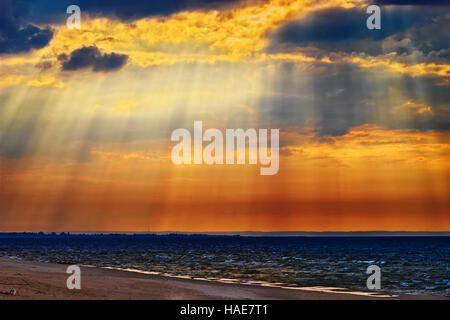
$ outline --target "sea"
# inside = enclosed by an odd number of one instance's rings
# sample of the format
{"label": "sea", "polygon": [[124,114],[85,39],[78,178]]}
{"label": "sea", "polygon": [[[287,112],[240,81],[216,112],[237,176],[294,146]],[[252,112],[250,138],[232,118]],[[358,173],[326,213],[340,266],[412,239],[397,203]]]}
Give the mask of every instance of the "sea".
{"label": "sea", "polygon": [[214,281],[226,281],[247,284],[298,287],[317,287],[340,288],[362,292],[369,292],[367,285],[367,268],[373,264],[380,268],[380,291],[395,294],[423,294],[439,296],[450,296],[450,237],[308,237],[222,236],[200,235],[151,235],[147,234],[127,235],[109,234],[105,235],[29,234],[0,234],[0,256],[15,259],[52,263],[91,266],[190,278],[199,278]]}

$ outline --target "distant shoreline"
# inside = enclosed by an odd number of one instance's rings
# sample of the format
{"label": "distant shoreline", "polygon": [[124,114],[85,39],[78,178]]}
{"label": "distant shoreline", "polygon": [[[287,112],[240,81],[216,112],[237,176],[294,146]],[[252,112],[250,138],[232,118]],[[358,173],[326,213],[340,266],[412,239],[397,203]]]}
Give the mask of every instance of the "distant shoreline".
{"label": "distant shoreline", "polygon": [[[66,286],[67,276],[66,271],[67,265],[33,262],[15,259],[0,258],[0,293],[0,299],[28,300],[41,299],[51,300],[66,299],[123,299],[127,300],[138,299],[167,300],[176,299],[198,300],[209,299],[240,299],[258,300],[271,299],[294,300],[350,300],[359,299],[420,300],[424,299],[441,300],[450,298],[424,295],[410,295],[406,294],[390,296],[382,292],[378,297],[372,293],[345,291],[340,291],[335,288],[313,287],[306,288],[302,287],[291,289],[269,286],[240,284],[215,281],[207,281],[200,279],[188,279],[181,277],[172,277],[128,271],[81,266],[81,290],[69,290]],[[12,289],[16,289],[16,295],[4,294]]]}
{"label": "distant shoreline", "polygon": [[262,232],[254,231],[232,232],[179,232],[175,231],[153,232],[133,232],[97,231],[63,231],[61,232],[0,232],[0,237],[33,237],[72,236],[76,237],[83,236],[124,236],[128,237],[132,236],[141,237],[164,236],[185,237],[216,237],[220,236],[241,237],[450,237],[450,231],[431,232],[423,231],[363,231],[341,232],[307,232],[301,231],[279,232]]}

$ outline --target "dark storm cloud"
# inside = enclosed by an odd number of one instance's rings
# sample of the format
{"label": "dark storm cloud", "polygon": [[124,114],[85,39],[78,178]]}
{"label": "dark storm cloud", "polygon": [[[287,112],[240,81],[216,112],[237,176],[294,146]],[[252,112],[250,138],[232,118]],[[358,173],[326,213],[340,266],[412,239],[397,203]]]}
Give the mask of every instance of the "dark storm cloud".
{"label": "dark storm cloud", "polygon": [[119,0],[99,0],[95,1],[85,0],[79,0],[80,7],[82,7],[90,13],[100,15],[116,16],[122,19],[132,19],[155,15],[168,15],[183,10],[206,9],[217,9],[218,6],[226,5],[238,2],[240,0],[173,0],[169,1],[165,0],[153,0],[149,1],[135,0],[129,0],[125,1]]}
{"label": "dark storm cloud", "polygon": [[70,56],[64,55],[60,55],[58,59],[62,62],[62,69],[67,71],[71,71],[88,68],[92,68],[93,71],[97,72],[101,71],[106,72],[117,70],[123,67],[126,63],[128,59],[127,55],[118,54],[114,53],[109,53],[102,54],[98,48],[94,46],[90,46],[88,47],[83,47],[79,49],[73,51]]}
{"label": "dark storm cloud", "polygon": [[25,52],[34,49],[38,49],[47,45],[53,36],[53,32],[48,28],[40,28],[28,23],[22,19],[21,9],[16,3],[11,0],[2,0],[0,3],[0,54],[7,53],[11,54]]}
{"label": "dark storm cloud", "polygon": [[[280,77],[275,83],[274,94],[263,97],[260,102],[261,121],[268,127],[287,127],[304,126],[306,121],[316,127],[320,136],[329,135],[337,136],[345,134],[352,127],[368,123],[376,124],[395,129],[404,128],[426,130],[432,129],[439,130],[450,130],[450,92],[447,87],[437,85],[440,80],[421,77],[412,78],[408,76],[375,77],[370,73],[362,71],[355,66],[346,64],[332,65],[314,65],[315,71],[303,73],[292,64],[286,63],[280,73]],[[419,114],[406,108],[396,112],[396,108],[405,104],[408,100],[427,105],[432,105],[433,114]]]}
{"label": "dark storm cloud", "polygon": [[264,118],[274,126],[278,124],[282,127],[297,126],[303,126],[305,120],[317,126],[319,135],[344,135],[351,127],[366,123],[373,123],[376,119],[377,111],[376,98],[377,94],[372,88],[377,88],[375,81],[370,75],[361,72],[352,65],[344,65],[316,66],[326,68],[322,71],[301,75],[296,68],[293,68],[290,64],[286,64],[282,73],[283,75],[277,82],[276,92],[280,94],[263,99],[261,110]]}
{"label": "dark storm cloud", "polygon": [[22,16],[29,21],[37,23],[63,23],[66,17],[66,10],[69,5],[78,5],[82,13],[87,13],[92,16],[101,16],[116,17],[123,20],[131,20],[149,16],[162,15],[169,15],[184,10],[207,9],[216,9],[219,7],[228,5],[239,2],[239,0],[142,0],[48,0],[17,0],[22,9]]}
{"label": "dark storm cloud", "polygon": [[376,0],[371,3],[373,3],[379,5],[415,5],[420,6],[425,5],[429,6],[432,5],[436,5],[440,6],[444,5],[448,5],[450,4],[450,0]]}
{"label": "dark storm cloud", "polygon": [[407,46],[399,46],[394,50],[398,53],[405,53],[410,54],[414,49],[428,55],[434,51],[434,53],[429,56],[429,62],[439,62],[439,60],[450,61],[448,50],[450,47],[450,21],[447,17],[441,16],[443,17],[436,17],[432,23],[428,23],[422,26],[414,27],[410,28],[408,31],[399,33],[393,36],[392,39],[399,42],[406,39],[409,43]]}
{"label": "dark storm cloud", "polygon": [[[412,51],[415,45],[419,48],[430,42],[430,37],[434,39],[432,50],[446,49],[448,45],[448,39],[444,39],[449,25],[448,19],[444,18],[446,13],[450,12],[448,7],[407,7],[397,6],[381,9],[381,30],[369,30],[366,26],[366,20],[369,15],[365,13],[365,8],[345,9],[330,9],[312,13],[303,19],[288,23],[272,36],[272,44],[267,51],[277,51],[289,48],[312,46],[328,51],[345,52],[364,52],[371,55],[377,55],[397,50],[397,46],[393,48],[383,46],[383,40],[398,34],[403,34],[402,38],[412,37],[412,41],[409,47],[400,47],[400,51]],[[415,29],[415,35],[408,34],[411,29]]]}

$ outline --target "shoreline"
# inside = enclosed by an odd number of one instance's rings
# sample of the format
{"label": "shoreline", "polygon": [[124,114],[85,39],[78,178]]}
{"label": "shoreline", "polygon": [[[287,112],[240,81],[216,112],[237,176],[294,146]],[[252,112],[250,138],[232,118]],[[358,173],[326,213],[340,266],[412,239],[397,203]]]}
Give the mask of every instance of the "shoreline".
{"label": "shoreline", "polygon": [[197,281],[205,281],[215,283],[221,283],[234,284],[246,286],[278,288],[288,290],[297,290],[311,292],[317,292],[337,294],[338,293],[377,298],[398,298],[399,294],[390,294],[382,292],[377,292],[375,291],[371,292],[353,291],[347,288],[318,286],[302,287],[294,284],[290,285],[282,283],[272,283],[264,281],[244,280],[225,278],[206,278],[194,277],[187,275],[181,275],[134,269],[128,268],[106,267],[100,267],[88,265],[80,265],[80,267],[95,268],[110,270],[114,270],[142,274],[154,275],[167,278],[185,279]]}
{"label": "shoreline", "polygon": [[[312,287],[284,287],[273,284],[236,283],[227,279],[213,280],[166,274],[162,275],[138,270],[117,270],[117,268],[101,268],[93,266],[81,266],[81,290],[69,290],[66,286],[67,277],[71,276],[65,272],[68,265],[28,261],[1,257],[0,262],[0,300],[136,300],[364,300],[368,299],[373,300],[449,300],[445,297],[424,295],[390,295],[386,293],[364,292],[352,291],[340,288]],[[16,289],[16,295],[9,295],[4,293]]]}
{"label": "shoreline", "polygon": [[247,284],[230,282],[229,279],[213,280],[196,278],[192,279],[184,276],[151,274],[151,272],[127,270],[118,270],[111,268],[102,268],[91,266],[81,266],[81,290],[69,290],[66,286],[67,279],[70,275],[66,273],[67,265],[27,261],[1,257],[0,262],[0,292],[8,292],[15,289],[17,295],[0,294],[0,300],[96,300],[240,300],[360,300],[364,299],[377,300],[381,299],[394,300],[449,300],[450,298],[437,296],[421,295],[390,295],[385,293],[359,292],[335,288],[317,287],[281,287],[269,284],[257,285],[251,283]]}

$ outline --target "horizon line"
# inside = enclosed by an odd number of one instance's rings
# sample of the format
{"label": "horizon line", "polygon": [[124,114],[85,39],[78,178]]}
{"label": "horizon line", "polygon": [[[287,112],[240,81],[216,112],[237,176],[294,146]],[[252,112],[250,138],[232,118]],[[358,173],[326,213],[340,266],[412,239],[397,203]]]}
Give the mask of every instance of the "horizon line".
{"label": "horizon line", "polygon": [[73,231],[0,231],[0,235],[5,234],[29,234],[60,235],[64,234],[73,235],[200,235],[247,236],[256,236],[260,235],[273,236],[298,236],[331,235],[364,235],[368,236],[381,235],[398,235],[396,236],[419,235],[425,236],[428,235],[443,235],[450,236],[450,231],[387,231],[383,230],[363,231],[206,231],[202,232],[182,231],[100,231],[102,230],[94,231],[71,230]]}

